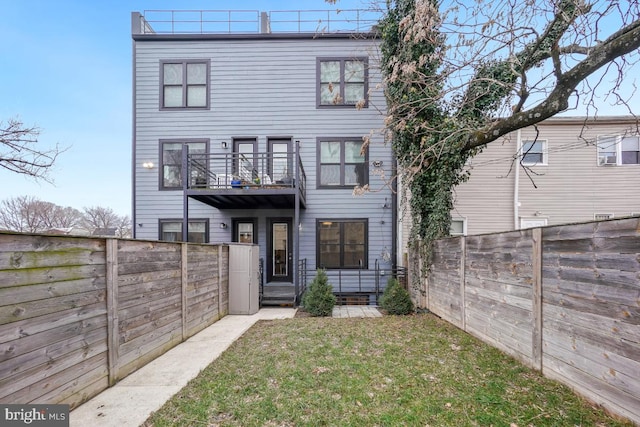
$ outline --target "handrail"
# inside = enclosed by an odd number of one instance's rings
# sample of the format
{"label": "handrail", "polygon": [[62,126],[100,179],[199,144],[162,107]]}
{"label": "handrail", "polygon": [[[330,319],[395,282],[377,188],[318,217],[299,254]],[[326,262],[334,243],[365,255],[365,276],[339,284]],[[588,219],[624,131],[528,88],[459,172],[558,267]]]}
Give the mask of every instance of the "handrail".
{"label": "handrail", "polygon": [[299,153],[294,163],[294,153],[260,153],[246,154],[234,152],[222,154],[191,153],[187,155],[187,176],[191,178],[186,181],[187,189],[205,190],[242,188],[246,187],[275,189],[280,188],[299,188],[304,196],[306,188],[306,176]]}
{"label": "handrail", "polygon": [[[325,269],[329,282],[333,287],[333,292],[338,298],[338,304],[343,304],[348,297],[353,297],[357,299],[367,298],[368,303],[377,305],[382,294],[386,286],[386,282],[380,283],[387,277],[395,277],[406,290],[407,274],[407,269],[403,267],[390,268],[389,270],[384,269],[384,273],[379,261],[376,259],[374,263],[374,267],[370,269]],[[305,287],[310,277],[315,276],[316,270],[305,270],[305,273],[300,275],[301,284]]]}
{"label": "handrail", "polygon": [[263,12],[256,10],[163,10],[151,9],[143,11],[141,31],[145,34],[227,34],[236,33],[253,34],[264,33],[367,33],[373,31],[382,16],[382,11],[370,9],[301,10],[286,10]]}

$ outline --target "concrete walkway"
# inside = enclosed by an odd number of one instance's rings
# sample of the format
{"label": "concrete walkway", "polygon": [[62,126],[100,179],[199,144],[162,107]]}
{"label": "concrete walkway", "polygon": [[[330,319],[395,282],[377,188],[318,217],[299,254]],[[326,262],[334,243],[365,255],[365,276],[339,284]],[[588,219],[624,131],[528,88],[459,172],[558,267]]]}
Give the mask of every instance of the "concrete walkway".
{"label": "concrete walkway", "polygon": [[[70,427],[138,427],[154,412],[218,357],[237,339],[259,320],[267,320],[293,318],[296,312],[294,308],[265,308],[253,315],[228,315],[151,362],[77,408],[70,413]],[[382,315],[375,307],[363,306],[335,306],[332,317],[381,317]]]}
{"label": "concrete walkway", "polygon": [[74,410],[70,414],[70,427],[138,427],[154,412],[225,351],[230,345],[259,320],[281,319],[294,317],[296,310],[292,308],[266,308],[253,315],[227,315],[212,325],[180,344]]}
{"label": "concrete walkway", "polygon": [[359,317],[382,317],[381,313],[376,307],[368,306],[347,305],[343,306],[335,306],[333,310],[332,317],[336,318]]}

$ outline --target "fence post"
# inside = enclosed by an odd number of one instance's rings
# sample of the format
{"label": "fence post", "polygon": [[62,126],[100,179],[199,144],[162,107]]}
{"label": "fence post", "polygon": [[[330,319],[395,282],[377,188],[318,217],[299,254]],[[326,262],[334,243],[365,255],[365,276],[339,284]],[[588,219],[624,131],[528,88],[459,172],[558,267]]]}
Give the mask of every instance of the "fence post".
{"label": "fence post", "polygon": [[222,286],[223,274],[222,270],[223,260],[223,245],[217,245],[218,253],[218,319],[222,318]]}
{"label": "fence post", "polygon": [[461,235],[460,240],[460,247],[461,251],[460,260],[460,297],[461,329],[466,331],[466,298],[465,294],[466,284],[466,271],[465,267],[466,261],[466,237]]}
{"label": "fence post", "polygon": [[110,386],[115,384],[118,372],[119,350],[119,343],[118,332],[119,328],[118,321],[118,309],[117,305],[118,299],[118,243],[117,239],[105,239],[106,283],[107,326],[108,364],[108,381]]}
{"label": "fence post", "polygon": [[542,371],[542,330],[543,326],[542,309],[543,302],[542,301],[542,228],[534,228],[532,231],[532,244],[533,248],[532,261],[533,284],[532,297],[532,312],[533,316],[532,343],[532,363],[534,368]]}
{"label": "fence post", "polygon": [[182,242],[181,245],[181,286],[182,328],[182,339],[183,341],[187,339],[188,330],[187,329],[187,296],[188,274],[188,248],[187,243]]}

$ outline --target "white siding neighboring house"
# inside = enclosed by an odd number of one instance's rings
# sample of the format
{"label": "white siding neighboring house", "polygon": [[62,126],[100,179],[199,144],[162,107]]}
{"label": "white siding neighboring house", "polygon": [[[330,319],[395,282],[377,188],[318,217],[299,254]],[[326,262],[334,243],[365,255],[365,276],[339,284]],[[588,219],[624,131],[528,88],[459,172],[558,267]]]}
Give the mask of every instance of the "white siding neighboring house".
{"label": "white siding neighboring house", "polygon": [[471,178],[455,189],[455,203],[452,218],[464,221],[464,234],[479,234],[550,225],[616,218],[640,214],[640,140],[637,120],[632,117],[600,117],[595,120],[582,117],[555,117],[538,124],[537,129],[530,127],[510,134],[502,140],[492,142],[470,162]]}
{"label": "white siding neighboring house", "polygon": [[[368,149],[361,153],[362,138],[383,127],[384,96],[380,90],[373,90],[381,80],[376,60],[377,40],[369,28],[359,32],[270,32],[275,25],[266,13],[261,13],[257,30],[218,32],[159,32],[153,21],[134,11],[132,21],[134,82],[133,155],[133,207],[134,238],[182,241],[186,231],[190,242],[244,242],[258,244],[264,264],[264,284],[300,287],[299,267],[304,261],[309,272],[320,266],[344,278],[357,270],[367,274],[391,270],[395,265],[396,211],[393,191],[380,181],[379,175],[392,176],[394,159],[390,147],[375,133]],[[374,191],[358,198],[352,194],[355,184],[369,184]],[[375,286],[370,279],[364,287]]]}

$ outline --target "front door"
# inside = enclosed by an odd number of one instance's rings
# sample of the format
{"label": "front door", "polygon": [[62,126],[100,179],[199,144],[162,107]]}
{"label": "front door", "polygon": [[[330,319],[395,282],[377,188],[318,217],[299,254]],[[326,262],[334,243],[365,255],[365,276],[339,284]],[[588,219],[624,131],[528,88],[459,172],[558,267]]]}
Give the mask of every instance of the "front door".
{"label": "front door", "polygon": [[293,269],[292,224],[292,218],[270,218],[268,221],[268,245],[267,252],[267,281],[293,282]]}

